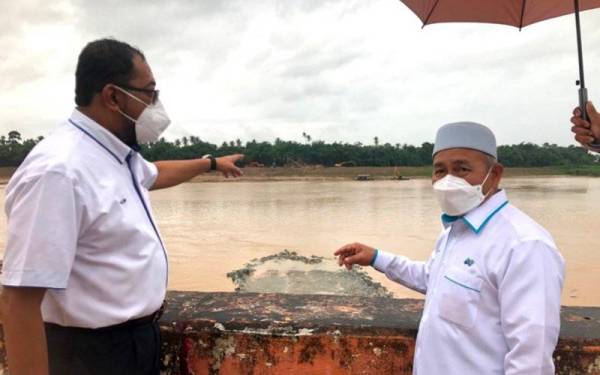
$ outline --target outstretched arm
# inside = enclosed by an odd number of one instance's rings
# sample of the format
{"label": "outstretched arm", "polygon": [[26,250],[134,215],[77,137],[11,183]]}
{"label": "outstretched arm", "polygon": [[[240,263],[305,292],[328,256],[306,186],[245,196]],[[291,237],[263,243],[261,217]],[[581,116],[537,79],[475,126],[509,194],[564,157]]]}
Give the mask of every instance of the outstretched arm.
{"label": "outstretched arm", "polygon": [[338,265],[345,265],[349,270],[355,264],[366,266],[370,265],[379,271],[385,273],[388,278],[421,293],[426,293],[431,265],[435,258],[435,252],[427,262],[413,261],[406,257],[381,251],[360,243],[353,243],[344,246],[336,251],[334,255],[338,256]]}
{"label": "outstretched arm", "polygon": [[[192,159],[190,160],[180,160],[158,161],[154,163],[158,170],[158,175],[150,190],[162,189],[178,185],[189,180],[198,175],[210,171],[210,165],[211,161],[208,159]],[[221,172],[226,177],[238,177],[243,175],[241,169],[234,164],[243,158],[243,155],[239,154],[216,158],[217,164],[217,171]]]}

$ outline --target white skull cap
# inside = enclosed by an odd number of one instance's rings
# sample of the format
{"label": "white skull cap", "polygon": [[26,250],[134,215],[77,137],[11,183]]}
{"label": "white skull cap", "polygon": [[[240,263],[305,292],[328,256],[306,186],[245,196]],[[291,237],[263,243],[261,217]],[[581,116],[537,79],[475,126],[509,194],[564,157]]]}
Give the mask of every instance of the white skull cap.
{"label": "white skull cap", "polygon": [[497,148],[495,136],[491,130],[482,124],[471,122],[457,122],[444,125],[437,131],[433,152],[433,155],[444,150],[456,148],[466,148],[480,151],[497,159]]}

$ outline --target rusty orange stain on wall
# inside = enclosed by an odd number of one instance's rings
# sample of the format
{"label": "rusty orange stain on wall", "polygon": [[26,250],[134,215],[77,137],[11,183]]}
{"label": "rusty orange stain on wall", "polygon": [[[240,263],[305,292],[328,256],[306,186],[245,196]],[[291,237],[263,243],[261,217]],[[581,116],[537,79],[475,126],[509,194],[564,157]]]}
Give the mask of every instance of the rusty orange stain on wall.
{"label": "rusty orange stain on wall", "polygon": [[188,374],[202,375],[227,374],[333,374],[412,374],[412,359],[414,352],[414,340],[407,337],[338,337],[331,335],[305,336],[255,336],[245,333],[221,334],[217,339],[204,332],[198,336],[186,337],[183,351]]}

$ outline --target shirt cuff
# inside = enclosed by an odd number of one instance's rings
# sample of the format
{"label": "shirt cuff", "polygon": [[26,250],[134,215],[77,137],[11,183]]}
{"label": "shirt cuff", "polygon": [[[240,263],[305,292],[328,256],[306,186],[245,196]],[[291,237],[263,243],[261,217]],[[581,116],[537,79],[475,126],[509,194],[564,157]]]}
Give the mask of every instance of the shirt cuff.
{"label": "shirt cuff", "polygon": [[146,162],[148,163],[151,174],[147,179],[147,181],[144,181],[144,187],[148,190],[150,190],[156,181],[158,177],[159,172],[157,167],[155,163],[151,162]]}
{"label": "shirt cuff", "polygon": [[390,253],[379,250],[378,249],[378,253],[374,263],[373,262],[373,267],[377,270],[381,272],[386,272],[386,270],[388,266],[393,260],[395,256],[395,255]]}
{"label": "shirt cuff", "polygon": [[0,278],[0,282],[3,286],[16,287],[31,287],[55,289],[66,289],[67,283],[68,275],[62,275],[57,272],[53,272],[50,270],[42,271],[28,270],[30,271],[20,270],[2,270],[2,275]]}

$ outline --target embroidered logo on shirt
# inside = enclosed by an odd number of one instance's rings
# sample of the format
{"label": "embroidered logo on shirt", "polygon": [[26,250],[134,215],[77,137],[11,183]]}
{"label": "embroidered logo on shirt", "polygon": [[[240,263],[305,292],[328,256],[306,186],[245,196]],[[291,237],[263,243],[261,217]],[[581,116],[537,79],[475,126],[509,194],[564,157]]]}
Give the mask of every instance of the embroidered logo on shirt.
{"label": "embroidered logo on shirt", "polygon": [[471,267],[475,262],[474,260],[470,258],[466,258],[464,262],[464,264],[468,266],[469,267]]}

